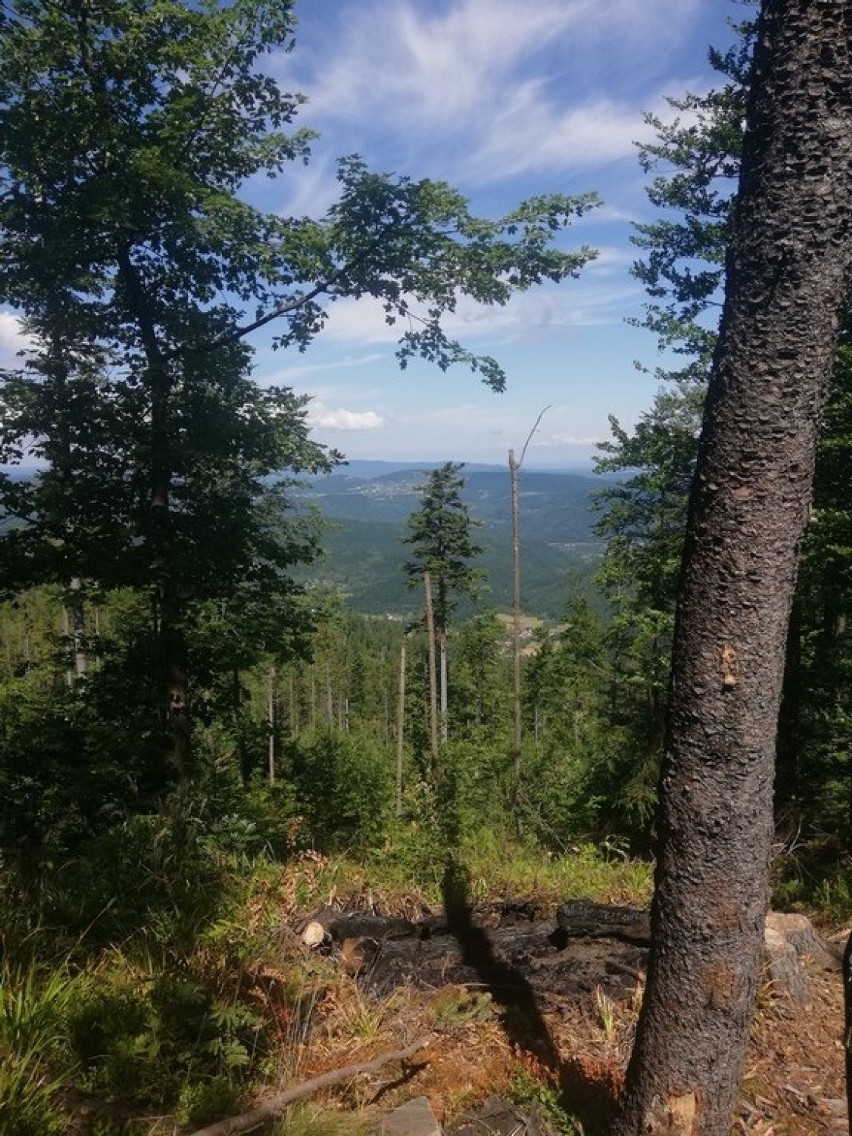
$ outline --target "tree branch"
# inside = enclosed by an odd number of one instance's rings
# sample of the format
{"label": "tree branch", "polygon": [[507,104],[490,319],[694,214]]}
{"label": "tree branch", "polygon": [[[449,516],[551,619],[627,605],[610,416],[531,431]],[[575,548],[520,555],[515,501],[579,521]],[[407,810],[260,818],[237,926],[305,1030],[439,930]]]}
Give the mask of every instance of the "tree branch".
{"label": "tree branch", "polygon": [[322,1089],[333,1086],[358,1075],[377,1072],[390,1062],[407,1060],[427,1045],[431,1039],[423,1038],[404,1049],[383,1054],[371,1061],[339,1068],[300,1083],[274,1096],[262,1105],[239,1116],[220,1121],[196,1131],[190,1136],[235,1136],[255,1130],[281,1114],[289,1104],[307,1098]]}
{"label": "tree branch", "polygon": [[[342,266],[308,292],[303,295],[277,306],[254,321],[246,325],[239,326],[216,337],[203,346],[193,348],[194,353],[202,352],[206,353],[237,342],[258,329],[273,321],[299,309],[320,295],[326,293],[348,273],[363,263],[379,246],[381,238],[377,237],[369,247]],[[182,348],[176,348],[163,353],[163,360],[170,360],[184,353]]]}

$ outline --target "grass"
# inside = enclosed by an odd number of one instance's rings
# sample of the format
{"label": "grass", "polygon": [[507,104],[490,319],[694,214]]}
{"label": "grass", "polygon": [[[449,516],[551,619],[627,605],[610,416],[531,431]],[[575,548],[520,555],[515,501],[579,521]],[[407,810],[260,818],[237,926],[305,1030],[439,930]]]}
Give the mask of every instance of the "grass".
{"label": "grass", "polygon": [[351,1113],[336,1112],[310,1103],[298,1105],[289,1110],[274,1126],[272,1136],[366,1136],[368,1129],[367,1123]]}
{"label": "grass", "polygon": [[519,1065],[514,1072],[507,1089],[507,1096],[515,1104],[524,1109],[532,1112],[545,1121],[548,1130],[559,1136],[583,1136],[583,1130],[578,1121],[566,1113],[559,1102],[559,1094],[556,1088],[546,1082],[531,1076],[525,1068]]}
{"label": "grass", "polygon": [[[650,902],[654,872],[650,862],[609,855],[590,844],[580,844],[567,854],[556,856],[488,829],[466,838],[458,855],[467,875],[471,902],[499,901],[508,897],[535,897],[544,905],[582,898],[599,902],[643,906]],[[338,901],[360,907],[420,916],[424,904],[433,907],[441,904],[441,885],[448,859],[435,847],[434,834],[417,831],[398,845],[388,844],[378,854],[357,862],[343,857],[321,857],[313,853],[308,861],[298,861],[281,882],[276,899],[285,909],[296,910]],[[426,873],[411,873],[411,860],[426,861]],[[409,844],[415,840],[432,845],[431,850],[420,848],[413,852]]]}
{"label": "grass", "polygon": [[65,1121],[55,1102],[55,1094],[74,1068],[67,1043],[66,1016],[81,981],[70,976],[64,967],[48,972],[32,964],[15,968],[6,961],[0,973],[0,1132],[16,1136],[52,1136],[66,1131]]}
{"label": "grass", "polygon": [[611,998],[598,985],[595,990],[595,1003],[598,1022],[606,1040],[610,1041],[614,1038],[616,1031],[616,1008]]}
{"label": "grass", "polygon": [[[135,926],[119,942],[78,944],[73,965],[49,962],[14,969],[6,962],[0,975],[0,1133],[22,1136],[55,1136],[74,1127],[57,1103],[57,1089],[68,1084],[148,1113],[153,1109],[187,1127],[232,1115],[263,1086],[272,1086],[337,1062],[345,1047],[367,1053],[396,1044],[401,1022],[415,1019],[423,1008],[405,1003],[411,992],[399,991],[380,1003],[373,1002],[331,961],[306,951],[292,929],[301,912],[337,902],[384,914],[402,914],[415,919],[441,903],[440,885],[446,863],[425,825],[361,862],[307,852],[282,865],[262,860],[226,872],[217,912],[200,927],[191,944],[167,927]],[[460,854],[473,902],[532,896],[544,906],[578,896],[604,901],[644,903],[650,894],[650,868],[644,864],[606,857],[586,845],[558,859],[489,831],[465,839]],[[486,995],[457,990],[440,993],[426,1012],[439,1032],[492,1028],[495,1011]],[[359,1131],[351,1115],[307,1105],[291,1111],[277,1126],[278,1136],[328,1136]],[[48,960],[50,944],[40,945]]]}

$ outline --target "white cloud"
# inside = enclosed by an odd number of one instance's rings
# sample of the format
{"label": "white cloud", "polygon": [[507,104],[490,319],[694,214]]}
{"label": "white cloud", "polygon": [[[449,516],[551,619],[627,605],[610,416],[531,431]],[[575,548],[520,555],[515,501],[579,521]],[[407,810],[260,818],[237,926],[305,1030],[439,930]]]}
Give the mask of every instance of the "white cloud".
{"label": "white cloud", "polygon": [[381,429],[385,423],[382,416],[373,411],[360,412],[341,408],[331,408],[327,406],[320,400],[313,400],[309,406],[307,420],[310,427],[316,429],[343,431],[363,431]]}
{"label": "white cloud", "polygon": [[638,256],[633,246],[596,245],[597,256],[583,269],[584,273],[594,276],[609,276],[620,273],[623,277]]}
{"label": "white cloud", "polygon": [[266,370],[258,379],[265,385],[292,385],[312,375],[323,372],[355,369],[381,362],[388,356],[382,352],[372,352],[359,356],[344,356],[334,361],[327,362],[298,364],[273,370]]}
{"label": "white cloud", "polygon": [[13,371],[19,371],[24,364],[20,353],[30,354],[36,347],[33,339],[25,334],[18,318],[9,311],[0,311],[0,367]]}
{"label": "white cloud", "polygon": [[399,0],[374,0],[345,8],[336,55],[326,56],[321,69],[307,89],[310,111],[350,120],[371,119],[377,110],[400,121],[427,122],[445,129],[448,121],[465,114],[482,103],[482,88],[538,46],[551,40],[569,25],[573,16],[562,0],[540,0],[519,19],[515,0],[463,0],[442,13]]}
{"label": "white cloud", "polygon": [[[489,340],[491,348],[498,343],[539,340],[549,335],[577,327],[621,324],[627,311],[641,300],[643,293],[640,285],[629,279],[625,273],[615,276],[620,257],[613,251],[607,255],[598,278],[586,277],[557,286],[542,286],[527,293],[517,294],[504,306],[485,306],[461,296],[455,312],[448,313],[443,322],[446,333],[465,342]],[[358,343],[368,345],[396,343],[408,326],[401,321],[392,326],[386,323],[384,309],[380,301],[366,298],[358,300],[342,300],[332,306],[324,332],[325,342]]]}
{"label": "white cloud", "polygon": [[[393,139],[402,153],[433,149],[433,167],[483,183],[527,172],[580,169],[632,155],[632,143],[645,130],[632,88],[628,94],[600,96],[602,80],[610,92],[623,74],[658,88],[663,60],[693,25],[700,0],[609,0],[537,0],[520,11],[516,0],[459,0],[439,7],[415,0],[360,0],[339,5],[331,50],[328,37],[303,59],[309,70],[297,80],[309,97],[306,120],[335,123],[353,139],[350,149],[363,149],[365,139],[381,135],[385,146]],[[646,110],[662,102],[660,93],[642,97]],[[604,59],[604,67],[589,62]]]}
{"label": "white cloud", "polygon": [[544,83],[529,81],[517,87],[504,100],[481,135],[480,145],[468,156],[465,173],[490,181],[509,178],[523,174],[583,169],[634,156],[634,142],[651,140],[653,132],[643,121],[632,104],[602,98],[563,108],[545,96]]}
{"label": "white cloud", "polygon": [[316,219],[321,219],[340,196],[340,184],[337,179],[337,165],[328,153],[320,153],[307,164],[295,163],[286,166],[275,182],[280,199],[273,205],[273,210],[281,216],[292,217],[307,216]]}
{"label": "white cloud", "polygon": [[9,312],[0,311],[0,348],[13,352],[31,349],[33,345],[31,339],[24,333],[19,318]]}
{"label": "white cloud", "polygon": [[531,444],[531,449],[571,446],[597,446],[600,442],[602,437],[590,436],[578,436],[567,433],[553,433],[540,437],[536,437]]}

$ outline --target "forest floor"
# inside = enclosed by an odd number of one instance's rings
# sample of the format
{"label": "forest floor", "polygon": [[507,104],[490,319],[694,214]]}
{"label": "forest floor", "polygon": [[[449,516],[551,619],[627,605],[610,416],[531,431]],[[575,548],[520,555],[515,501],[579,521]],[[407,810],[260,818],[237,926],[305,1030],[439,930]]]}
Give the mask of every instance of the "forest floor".
{"label": "forest floor", "polygon": [[[281,1014],[280,1027],[292,1048],[290,1076],[301,1080],[425,1040],[422,1050],[402,1067],[397,1063],[335,1091],[326,1103],[370,1121],[410,1098],[426,1096],[445,1125],[493,1095],[550,1109],[556,1101],[571,1118],[549,1131],[604,1133],[622,1085],[642,995],[648,943],[647,914],[628,905],[633,896],[612,895],[612,903],[559,903],[535,895],[468,905],[463,893],[445,895],[445,906],[432,906],[413,894],[381,899],[371,892],[331,896],[321,908],[296,904],[291,881],[283,878],[276,932],[278,960],[262,977],[263,985],[286,980],[292,991],[294,969],[302,975],[303,991]],[[767,975],[761,988],[735,1130],[753,1136],[840,1136],[848,1131],[845,1107],[842,990],[839,966],[805,957],[810,1003],[801,1004],[778,992]],[[323,934],[323,941],[309,948],[303,940]]]}

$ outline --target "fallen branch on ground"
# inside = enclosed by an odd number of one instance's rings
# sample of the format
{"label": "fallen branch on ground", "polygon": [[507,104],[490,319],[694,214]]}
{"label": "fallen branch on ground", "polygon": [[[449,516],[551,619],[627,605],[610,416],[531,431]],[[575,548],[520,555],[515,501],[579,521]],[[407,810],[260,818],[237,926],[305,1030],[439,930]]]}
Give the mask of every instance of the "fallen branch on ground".
{"label": "fallen branch on ground", "polygon": [[220,1121],[196,1131],[190,1136],[232,1136],[253,1131],[280,1115],[288,1105],[311,1096],[320,1090],[340,1083],[350,1078],[361,1074],[378,1072],[384,1066],[395,1061],[406,1061],[428,1044],[431,1039],[425,1038],[401,1050],[383,1054],[370,1061],[333,1070],[295,1085],[276,1095],[260,1106],[238,1116]]}

